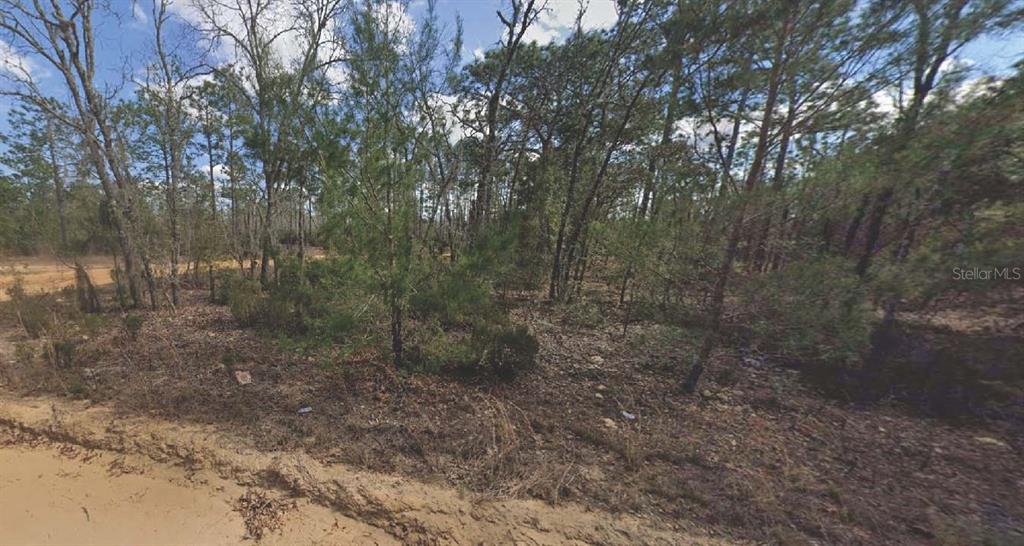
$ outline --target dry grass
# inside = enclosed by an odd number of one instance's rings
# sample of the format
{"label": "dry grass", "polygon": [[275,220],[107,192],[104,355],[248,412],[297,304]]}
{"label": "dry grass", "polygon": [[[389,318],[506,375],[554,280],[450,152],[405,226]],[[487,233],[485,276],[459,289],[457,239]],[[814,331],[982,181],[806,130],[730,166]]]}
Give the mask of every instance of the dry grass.
{"label": "dry grass", "polygon": [[[128,412],[221,425],[266,449],[304,449],[318,459],[441,482],[490,498],[533,497],[552,502],[572,501],[611,511],[629,512],[675,524],[689,519],[729,536],[792,544],[807,540],[830,544],[857,543],[935,542],[952,530],[925,523],[927,510],[936,508],[947,521],[970,522],[983,529],[1012,528],[1024,519],[1017,481],[1024,480],[1024,468],[1014,450],[1014,433],[999,423],[956,425],[915,417],[886,406],[866,409],[824,399],[788,369],[770,366],[749,367],[728,351],[716,356],[715,368],[735,371],[715,374],[699,398],[685,398],[674,389],[678,372],[672,363],[685,361],[691,349],[685,336],[675,341],[645,334],[654,328],[636,322],[624,338],[618,326],[568,330],[553,310],[528,304],[515,310],[518,320],[530,323],[542,343],[537,369],[509,384],[398,373],[373,351],[297,351],[237,326],[224,308],[203,304],[204,294],[192,292],[177,311],[144,312],[136,344],[122,328],[104,328],[81,345],[82,365],[92,370],[84,382],[87,396]],[[976,436],[997,437],[1012,447],[978,444]],[[239,386],[233,371],[249,371],[253,383]],[[299,416],[298,407],[312,405],[313,413]]]}

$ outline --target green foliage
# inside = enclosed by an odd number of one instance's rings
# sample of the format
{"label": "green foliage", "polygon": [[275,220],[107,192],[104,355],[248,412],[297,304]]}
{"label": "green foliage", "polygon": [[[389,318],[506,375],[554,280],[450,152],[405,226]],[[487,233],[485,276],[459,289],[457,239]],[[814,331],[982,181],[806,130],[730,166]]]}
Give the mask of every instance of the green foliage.
{"label": "green foliage", "polygon": [[472,273],[471,260],[461,261],[452,269],[433,275],[410,299],[410,310],[414,316],[422,318],[436,318],[446,327],[465,325],[482,318],[494,317],[498,311],[492,295],[492,290],[489,284]]}
{"label": "green foliage", "polygon": [[770,351],[789,358],[846,365],[858,362],[868,345],[872,323],[872,307],[866,303],[865,287],[852,272],[848,261],[836,258],[819,258],[751,279],[743,288],[739,296],[747,313],[749,322],[758,342]]}
{"label": "green foliage", "polygon": [[15,362],[21,366],[24,367],[30,366],[36,356],[35,346],[31,343],[22,341],[14,343],[15,353]]}
{"label": "green foliage", "polygon": [[10,300],[10,306],[13,310],[17,320],[30,338],[36,339],[42,337],[50,328],[53,322],[53,315],[52,308],[54,304],[52,297],[46,294],[34,295],[27,294],[24,288],[24,281],[20,276],[16,275],[12,283],[5,290]]}
{"label": "green foliage", "polygon": [[123,323],[125,332],[131,342],[137,341],[139,333],[140,333],[144,323],[144,318],[140,315],[131,314],[123,316]]}
{"label": "green foliage", "polygon": [[52,340],[47,344],[44,352],[48,362],[57,369],[70,369],[75,362],[75,357],[77,346],[77,341],[67,338],[63,339],[59,337]]}
{"label": "green foliage", "polygon": [[605,321],[604,315],[596,303],[588,299],[580,298],[573,301],[565,307],[563,318],[566,324],[578,328],[594,329],[603,325]]}
{"label": "green foliage", "polygon": [[239,278],[238,270],[233,269],[216,269],[214,275],[214,280],[216,288],[212,302],[218,305],[228,305],[229,301],[229,295],[231,287]]}
{"label": "green foliage", "polygon": [[475,342],[478,347],[482,347],[482,361],[498,378],[511,379],[535,366],[535,360],[539,350],[539,344],[536,338],[531,334],[526,326],[518,325],[517,326],[505,327],[492,331],[488,329],[482,329],[474,333]]}
{"label": "green foliage", "polygon": [[248,326],[256,325],[261,317],[264,307],[265,296],[258,281],[243,279],[235,279],[228,287],[228,305],[232,315],[241,325]]}
{"label": "green foliage", "polygon": [[430,373],[449,370],[469,375],[489,374],[502,380],[510,380],[522,373],[534,369],[540,344],[524,325],[510,325],[503,323],[480,323],[469,332],[463,330],[445,331],[436,321],[418,325],[411,339],[411,346],[406,359],[405,368],[411,371]]}

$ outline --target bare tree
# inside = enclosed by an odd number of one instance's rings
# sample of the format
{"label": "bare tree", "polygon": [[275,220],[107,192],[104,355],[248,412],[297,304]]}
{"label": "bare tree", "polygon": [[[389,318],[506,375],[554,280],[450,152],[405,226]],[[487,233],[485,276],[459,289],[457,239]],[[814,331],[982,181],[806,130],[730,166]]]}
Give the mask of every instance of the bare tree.
{"label": "bare tree", "polygon": [[[211,0],[192,3],[202,19],[198,27],[213,40],[231,46],[237,56],[234,63],[214,67],[235,90],[252,116],[254,126],[253,151],[261,163],[265,204],[261,238],[260,280],[265,284],[269,281],[269,263],[274,252],[273,225],[277,195],[287,183],[295,126],[303,106],[304,92],[308,91],[311,78],[340,60],[340,42],[335,30],[345,5],[344,0],[310,0],[299,4],[280,0]],[[298,53],[295,59],[284,59],[278,49],[285,41],[299,42]]]}
{"label": "bare tree", "polygon": [[97,2],[90,0],[52,0],[48,6],[38,0],[28,3],[17,0],[0,0],[0,30],[12,45],[55,68],[61,75],[73,115],[57,109],[41,90],[27,67],[7,72],[5,77],[10,84],[1,91],[5,94],[17,96],[33,104],[60,122],[76,130],[82,137],[88,156],[110,205],[111,216],[123,256],[132,304],[138,306],[142,296],[139,283],[142,272],[146,275],[152,287],[152,271],[140,272],[140,262],[147,262],[146,250],[137,242],[139,231],[139,218],[131,197],[134,184],[119,143],[117,131],[111,116],[110,99],[99,90],[96,81],[96,45],[93,32],[93,17]]}

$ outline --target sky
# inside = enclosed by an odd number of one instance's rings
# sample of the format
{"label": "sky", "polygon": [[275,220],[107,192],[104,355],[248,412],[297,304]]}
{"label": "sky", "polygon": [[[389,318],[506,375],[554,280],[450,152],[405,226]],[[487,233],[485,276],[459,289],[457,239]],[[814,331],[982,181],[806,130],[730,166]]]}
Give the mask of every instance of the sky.
{"label": "sky", "polygon": [[[97,28],[98,62],[102,69],[99,77],[108,85],[129,93],[135,87],[129,80],[152,54],[152,29],[149,0],[112,0],[114,14],[105,13],[100,15]],[[498,9],[508,9],[508,3],[500,0],[437,0],[436,13],[441,23],[447,27],[449,37],[453,34],[457,15],[463,19],[464,44],[462,56],[465,63],[498,43],[503,28],[496,14]],[[1016,61],[1024,58],[1024,31],[1011,36],[999,38],[986,37],[968,45],[959,56],[960,60],[967,62],[980,74],[1008,74]],[[526,40],[542,43],[562,40],[572,29],[579,4],[576,0],[547,0],[547,10],[527,32]],[[53,69],[47,69],[41,62],[20,55],[0,38],[0,72],[5,66],[28,67],[44,89],[58,89],[61,82]],[[615,0],[589,0],[582,22],[585,29],[610,28],[616,20]],[[6,130],[12,99],[0,96],[0,131]],[[414,19],[422,18],[426,11],[426,0],[412,0],[408,6],[408,15]],[[188,18],[187,0],[178,0],[180,16]]]}

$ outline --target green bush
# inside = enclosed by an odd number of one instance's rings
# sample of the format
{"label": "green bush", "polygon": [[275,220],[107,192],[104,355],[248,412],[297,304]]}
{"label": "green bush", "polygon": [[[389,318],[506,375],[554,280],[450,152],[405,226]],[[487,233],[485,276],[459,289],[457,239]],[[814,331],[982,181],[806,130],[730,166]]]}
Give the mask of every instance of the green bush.
{"label": "green bush", "polygon": [[67,369],[72,367],[74,363],[77,343],[70,339],[57,339],[48,344],[45,351],[45,354],[50,364],[59,369]]}
{"label": "green bush", "polygon": [[20,276],[16,276],[13,282],[5,291],[9,297],[16,318],[30,338],[37,339],[46,333],[52,325],[52,307],[54,302],[50,296],[44,294],[40,295],[33,295],[27,294],[24,288],[23,280]]}
{"label": "green bush", "polygon": [[214,275],[216,288],[214,292],[214,296],[212,302],[219,305],[228,305],[229,301],[229,295],[232,285],[240,281],[238,271],[234,269],[217,269]]}
{"label": "green bush", "polygon": [[605,323],[605,318],[600,308],[594,303],[585,299],[581,298],[566,306],[563,319],[568,325],[579,328],[586,328],[593,329],[601,326]]}
{"label": "green bush", "polygon": [[245,279],[237,279],[228,286],[228,305],[232,315],[241,325],[246,326],[256,325],[260,320],[264,307],[265,297],[259,282]]}
{"label": "green bush", "polygon": [[522,372],[532,369],[535,365],[535,360],[539,350],[539,344],[536,338],[531,334],[526,326],[519,325],[507,328],[503,328],[487,336],[483,360],[494,374],[500,378],[509,379],[513,378]]}
{"label": "green bush", "polygon": [[837,258],[820,258],[791,266],[775,272],[759,276],[746,283],[740,294],[745,321],[749,323],[759,344],[771,351],[793,359],[808,361],[819,361],[845,365],[859,362],[868,346],[873,318],[872,309],[867,300],[864,286],[845,260]]}
{"label": "green bush", "polygon": [[478,325],[471,331],[445,331],[438,322],[419,324],[410,335],[404,357],[404,366],[407,370],[424,373],[434,373],[445,370],[467,375],[491,374],[502,379],[512,379],[521,373],[533,368],[540,346],[526,326]]}
{"label": "green bush", "polygon": [[138,315],[126,315],[123,320],[125,332],[131,341],[136,341],[144,323],[143,317]]}
{"label": "green bush", "polygon": [[437,275],[410,298],[410,308],[412,315],[421,318],[437,318],[445,327],[463,326],[482,317],[493,317],[497,315],[497,308],[493,301],[491,288],[487,284],[472,277],[465,268],[458,266],[454,269]]}

